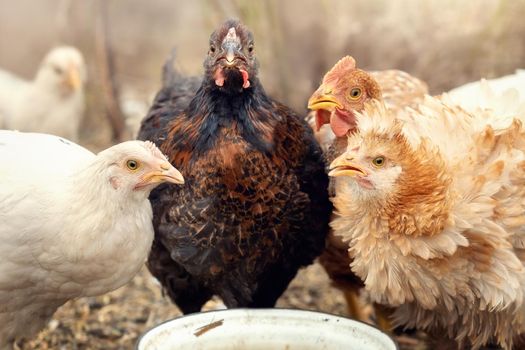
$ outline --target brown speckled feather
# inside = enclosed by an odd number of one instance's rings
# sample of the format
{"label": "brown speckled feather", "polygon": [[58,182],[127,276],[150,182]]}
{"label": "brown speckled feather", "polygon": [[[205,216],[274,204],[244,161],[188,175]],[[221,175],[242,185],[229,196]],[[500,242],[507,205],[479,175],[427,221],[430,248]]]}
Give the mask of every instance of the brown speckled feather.
{"label": "brown speckled feather", "polygon": [[[202,84],[187,105],[156,102],[144,122],[141,137],[162,137],[158,141],[162,150],[184,175],[187,183],[182,187],[165,186],[152,193],[151,200],[154,213],[155,241],[148,263],[149,270],[159,279],[170,296],[184,312],[198,311],[204,302],[213,294],[219,295],[228,307],[272,307],[300,267],[312,263],[324,247],[331,207],[327,193],[328,179],[324,171],[322,153],[306,123],[288,108],[268,98],[250,67],[246,70],[250,76],[250,87],[240,92],[217,86],[207,73]],[[159,118],[167,118],[165,125],[151,134],[148,120],[154,121]],[[178,90],[168,86],[158,96]],[[238,32],[245,29],[236,26]]]}

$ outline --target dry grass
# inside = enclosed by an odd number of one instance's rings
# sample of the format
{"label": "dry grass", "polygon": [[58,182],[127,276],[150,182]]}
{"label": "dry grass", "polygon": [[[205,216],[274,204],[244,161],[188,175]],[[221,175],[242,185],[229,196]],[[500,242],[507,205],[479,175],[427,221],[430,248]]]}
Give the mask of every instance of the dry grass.
{"label": "dry grass", "polygon": [[[113,292],[99,297],[85,298],[69,302],[61,307],[47,327],[36,339],[24,342],[21,347],[22,350],[117,350],[132,349],[141,333],[157,324],[181,315],[177,307],[172,304],[167,297],[163,297],[159,285],[144,268],[129,284]],[[317,263],[301,271],[277,303],[277,307],[284,307],[317,310],[339,315],[347,316],[345,302],[340,292],[332,287],[323,269]],[[395,337],[403,350],[423,350],[427,347],[421,335],[412,336],[403,335]],[[217,300],[212,300],[205,305],[204,309],[213,309],[219,305]],[[368,305],[365,310],[369,312],[371,310]]]}

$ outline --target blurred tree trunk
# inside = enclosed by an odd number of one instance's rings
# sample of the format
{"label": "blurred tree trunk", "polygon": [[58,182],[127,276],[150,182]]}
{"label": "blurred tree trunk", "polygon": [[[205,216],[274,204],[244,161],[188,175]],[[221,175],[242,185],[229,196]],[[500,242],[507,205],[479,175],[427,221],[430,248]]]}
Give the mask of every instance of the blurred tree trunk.
{"label": "blurred tree trunk", "polygon": [[112,137],[114,142],[120,142],[129,139],[125,125],[125,120],[119,102],[119,98],[118,85],[116,81],[115,75],[114,58],[108,32],[108,0],[97,0],[95,3],[95,26],[96,30],[95,41],[97,66],[99,70],[99,75],[106,111],[112,130]]}
{"label": "blurred tree trunk", "polygon": [[59,36],[59,45],[64,43],[69,42],[73,34],[72,29],[70,25],[70,18],[72,6],[72,0],[60,0],[57,10],[56,17],[56,24]]}

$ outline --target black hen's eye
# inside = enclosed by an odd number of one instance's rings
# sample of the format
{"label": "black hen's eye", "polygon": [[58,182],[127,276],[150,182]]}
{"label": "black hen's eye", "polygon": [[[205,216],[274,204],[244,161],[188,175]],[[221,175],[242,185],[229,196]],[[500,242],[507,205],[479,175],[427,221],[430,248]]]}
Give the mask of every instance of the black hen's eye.
{"label": "black hen's eye", "polygon": [[372,160],[373,165],[377,167],[382,167],[384,165],[385,161],[384,157],[380,157],[382,156],[378,157],[377,157]]}
{"label": "black hen's eye", "polygon": [[349,94],[349,97],[352,99],[358,99],[362,94],[362,90],[359,88],[352,88]]}
{"label": "black hen's eye", "polygon": [[126,164],[127,168],[130,170],[137,170],[139,167],[139,162],[135,160],[128,160]]}
{"label": "black hen's eye", "polygon": [[249,53],[253,53],[254,49],[254,48],[253,44],[252,44],[248,46],[248,51]]}
{"label": "black hen's eye", "polygon": [[210,45],[209,51],[211,54],[215,53],[216,49],[214,45]]}

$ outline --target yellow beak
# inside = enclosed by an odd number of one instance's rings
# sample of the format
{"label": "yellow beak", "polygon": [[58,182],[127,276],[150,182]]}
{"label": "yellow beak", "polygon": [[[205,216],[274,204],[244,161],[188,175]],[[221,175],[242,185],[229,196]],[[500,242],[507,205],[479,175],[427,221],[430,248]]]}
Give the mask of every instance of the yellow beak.
{"label": "yellow beak", "polygon": [[71,87],[73,91],[77,91],[81,86],[82,84],[79,71],[74,67],[70,67],[67,72],[66,80],[66,84]]}
{"label": "yellow beak", "polygon": [[327,92],[323,91],[322,93],[316,91],[310,98],[308,102],[308,108],[312,110],[317,110],[322,109],[332,111],[336,108],[342,109],[343,107],[339,102],[335,96],[330,93],[332,92]]}
{"label": "yellow beak", "polygon": [[167,182],[181,185],[185,183],[184,178],[182,174],[174,167],[168,162],[163,162],[165,163],[160,164],[160,169],[147,173],[143,176],[141,182],[134,188],[140,188],[152,184]]}
{"label": "yellow beak", "polygon": [[353,158],[349,158],[347,154],[344,153],[333,161],[330,165],[330,171],[328,175],[333,177],[344,176],[351,176],[351,177],[359,175],[360,176],[366,176],[368,175],[365,169],[355,163],[352,162]]}

